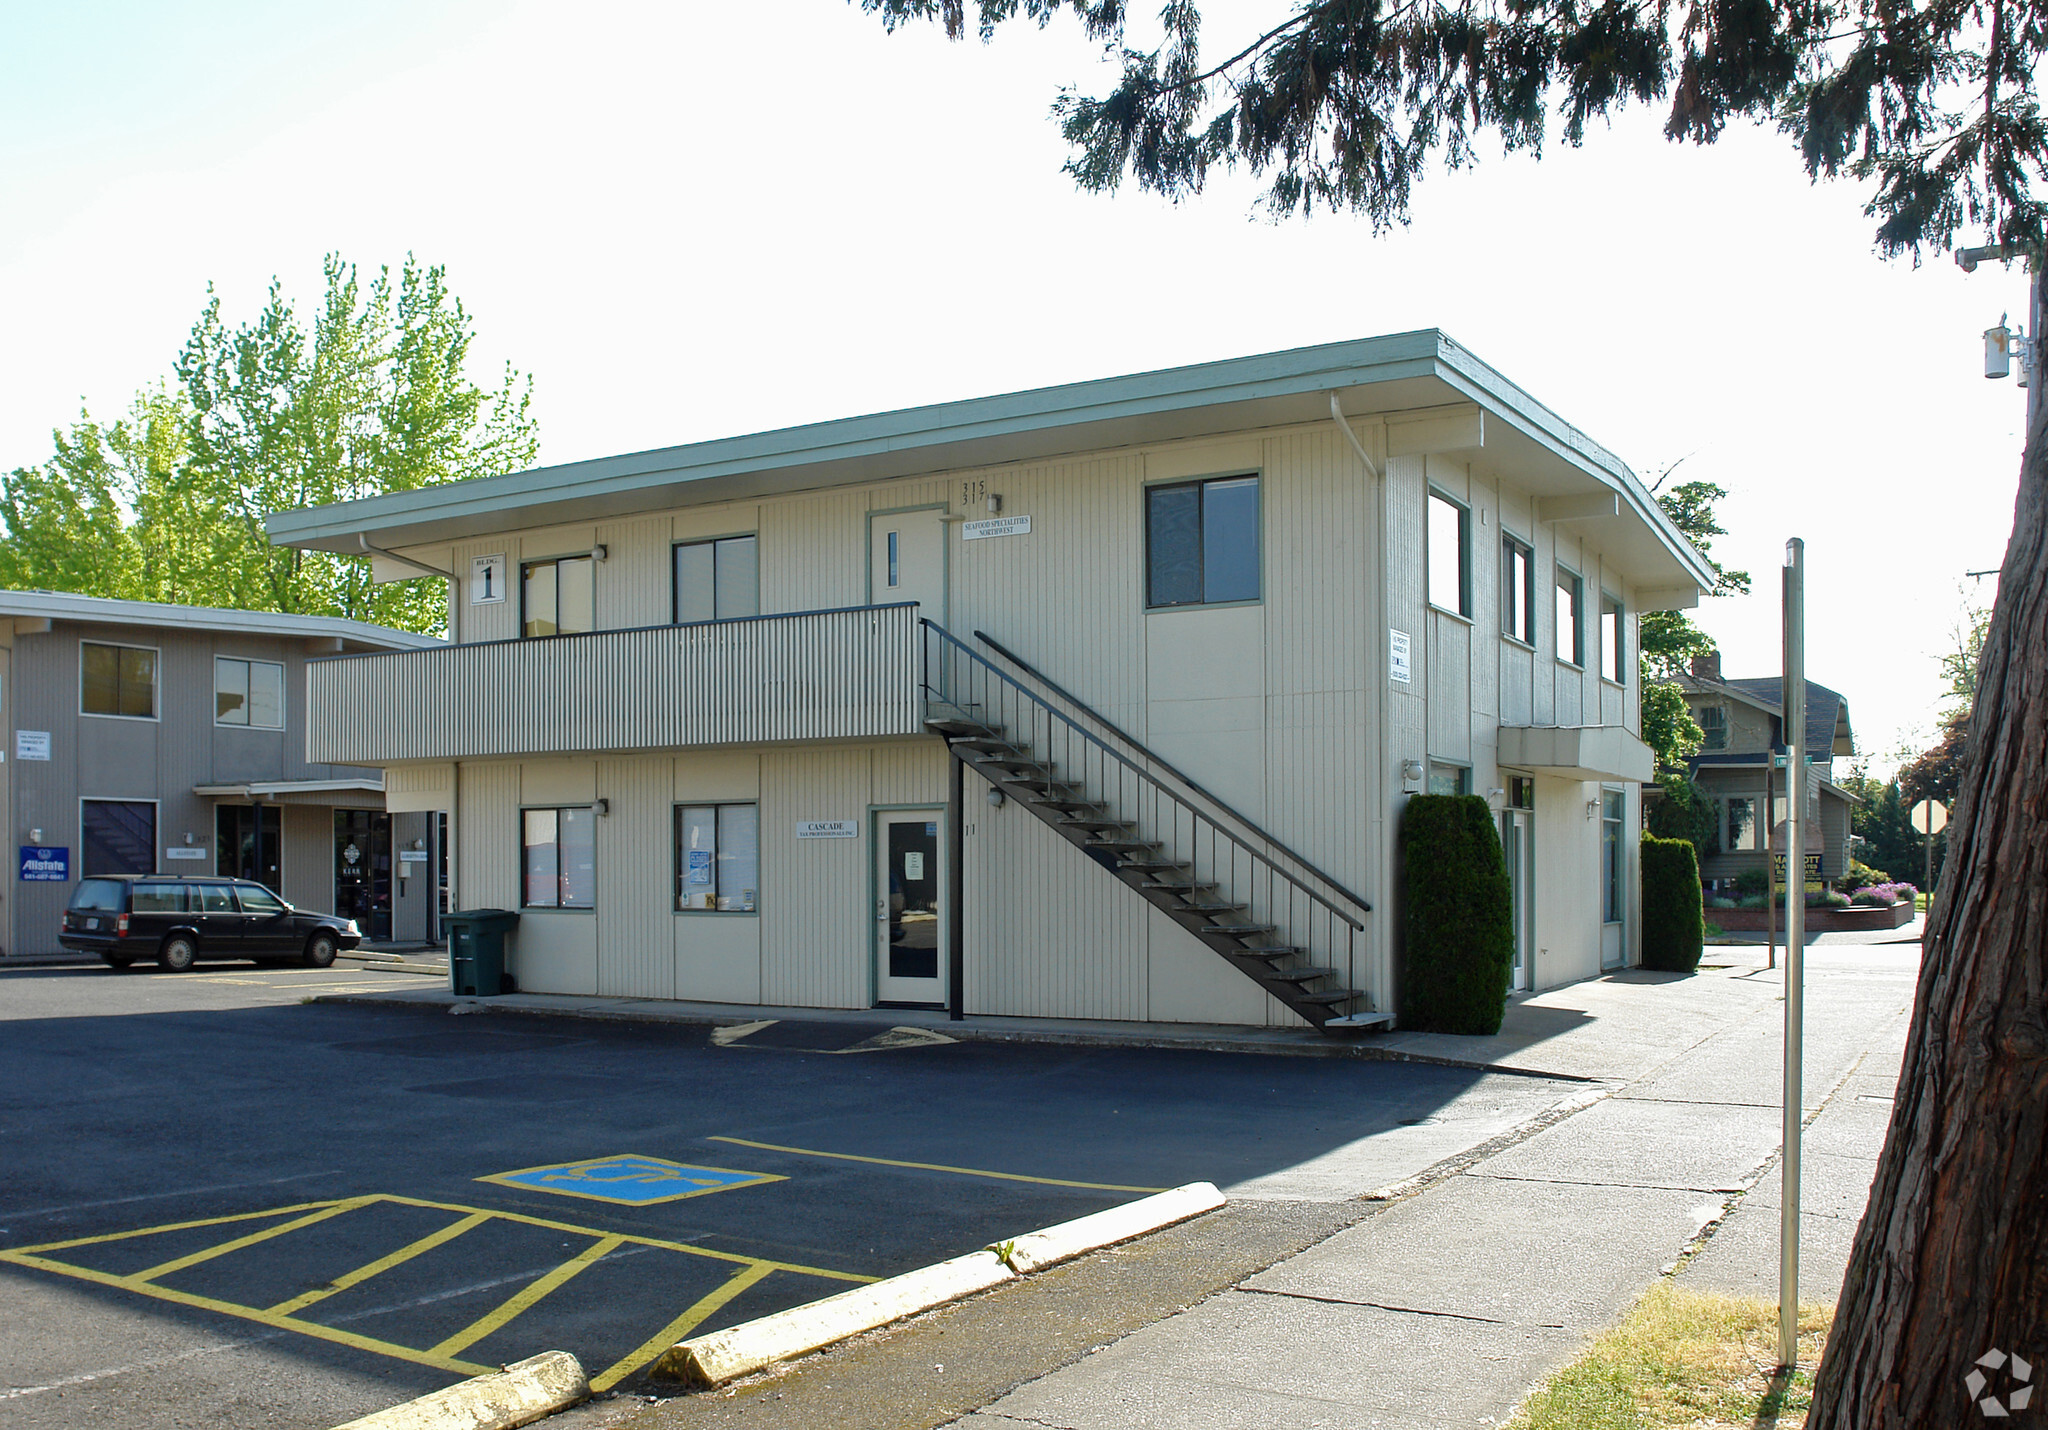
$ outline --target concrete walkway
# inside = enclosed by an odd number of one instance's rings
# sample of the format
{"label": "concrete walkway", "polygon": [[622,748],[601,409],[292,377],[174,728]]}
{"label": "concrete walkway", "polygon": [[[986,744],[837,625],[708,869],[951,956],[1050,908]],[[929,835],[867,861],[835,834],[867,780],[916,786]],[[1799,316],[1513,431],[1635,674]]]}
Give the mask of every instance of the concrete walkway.
{"label": "concrete walkway", "polygon": [[[1690,1285],[1775,1295],[1782,979],[1752,950],[1713,949],[1710,961],[1724,965],[1683,981],[1629,973],[1518,1001],[1498,1039],[1448,1041],[1492,1063],[1611,1080],[1612,1096],[1444,1178],[1382,1212],[1216,1296],[1019,1387],[956,1423],[985,1430],[1025,1425],[1063,1430],[1124,1430],[1128,1427],[1425,1427],[1497,1425],[1538,1381],[1574,1357],[1588,1335],[1613,1321],[1711,1225],[1726,1217],[1684,1274]],[[1827,944],[1808,948],[1806,1102],[1813,1119],[1806,1144],[1806,1299],[1833,1300],[1884,1132],[1913,994],[1917,948]],[[1406,1046],[1443,1053],[1446,1040],[1407,1039]]]}

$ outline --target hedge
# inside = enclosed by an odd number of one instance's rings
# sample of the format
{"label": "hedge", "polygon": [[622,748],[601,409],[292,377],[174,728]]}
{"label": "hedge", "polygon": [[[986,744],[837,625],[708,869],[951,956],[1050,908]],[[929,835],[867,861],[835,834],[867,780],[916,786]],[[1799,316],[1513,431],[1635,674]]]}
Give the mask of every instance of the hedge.
{"label": "hedge", "polygon": [[1486,1036],[1499,1032],[1513,963],[1513,921],[1509,880],[1494,816],[1486,801],[1476,796],[1418,795],[1409,800],[1401,824],[1405,869],[1405,906],[1400,1021],[1404,1029]]}
{"label": "hedge", "polygon": [[1660,838],[1645,832],[1641,840],[1642,967],[1653,970],[1692,973],[1701,959],[1703,940],[1702,890],[1694,847],[1688,840]]}

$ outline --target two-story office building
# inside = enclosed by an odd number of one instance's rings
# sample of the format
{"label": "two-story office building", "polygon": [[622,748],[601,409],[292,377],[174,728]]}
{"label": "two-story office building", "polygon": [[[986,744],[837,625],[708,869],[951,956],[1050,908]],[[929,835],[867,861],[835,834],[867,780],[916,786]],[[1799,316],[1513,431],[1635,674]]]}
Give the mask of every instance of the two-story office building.
{"label": "two-story office building", "polygon": [[[1724,678],[1719,654],[1696,657],[1679,683],[1703,736],[1701,751],[1688,761],[1690,779],[1715,810],[1715,835],[1702,862],[1702,879],[1718,882],[1765,870],[1767,861],[1787,848],[1787,780],[1782,770],[1768,768],[1774,755],[1781,766],[1785,754],[1782,677]],[[1838,692],[1808,680],[1804,748],[1807,760],[1803,798],[1807,860],[1822,880],[1837,880],[1848,872],[1855,797],[1834,782],[1834,760],[1856,754],[1847,700]]]}
{"label": "two-story office building", "polygon": [[311,758],[386,769],[391,808],[452,810],[456,903],[520,909],[509,960],[522,989],[789,1006],[942,1005],[979,1013],[1135,1020],[1366,1026],[1397,1012],[1398,819],[1412,793],[1469,790],[1497,808],[1515,881],[1519,982],[1544,987],[1633,959],[1639,784],[1653,773],[1639,735],[1633,630],[1640,611],[1691,605],[1711,575],[1627,467],[1444,335],[1428,330],[761,433],[273,515],[274,542],[337,551],[377,550],[384,577],[439,571],[450,579],[450,648],[338,657],[313,663]]}
{"label": "two-story office building", "polygon": [[19,856],[6,870],[0,935],[10,956],[54,953],[63,911],[80,877],[127,873],[215,873],[257,879],[294,905],[356,918],[368,940],[422,940],[432,937],[437,895],[439,821],[424,813],[393,817],[385,809],[381,769],[306,759],[305,662],[318,654],[395,651],[442,644],[439,640],[356,621],[114,600],[39,591],[0,591],[0,727],[9,732],[0,753],[0,808],[7,810]]}

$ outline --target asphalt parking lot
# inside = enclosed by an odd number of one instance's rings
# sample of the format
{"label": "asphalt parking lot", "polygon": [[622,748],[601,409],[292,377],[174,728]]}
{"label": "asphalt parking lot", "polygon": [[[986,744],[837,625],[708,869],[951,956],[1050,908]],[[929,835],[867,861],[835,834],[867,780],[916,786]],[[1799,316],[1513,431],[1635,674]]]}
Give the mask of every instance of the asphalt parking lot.
{"label": "asphalt parking lot", "polygon": [[0,972],[0,1135],[10,1150],[0,1188],[0,1423],[24,1426],[329,1426],[545,1348],[574,1350],[600,1389],[644,1387],[643,1369],[669,1343],[1187,1181],[1212,1179],[1236,1197],[1338,1201],[1413,1172],[1533,1116],[1576,1090],[1566,1084],[1423,1065],[1142,1049],[1085,1049],[873,1037],[874,1029],[785,1021],[745,1032],[305,1003],[315,993],[400,986],[407,975],[343,968],[317,972],[224,967],[177,975],[87,967]]}

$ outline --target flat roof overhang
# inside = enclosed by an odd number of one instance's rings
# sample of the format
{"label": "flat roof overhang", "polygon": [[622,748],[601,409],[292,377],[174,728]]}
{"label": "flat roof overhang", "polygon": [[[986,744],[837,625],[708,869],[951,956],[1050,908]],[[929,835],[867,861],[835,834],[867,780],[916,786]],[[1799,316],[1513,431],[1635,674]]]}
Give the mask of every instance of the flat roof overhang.
{"label": "flat roof overhang", "polygon": [[1645,743],[1620,726],[1502,726],[1499,731],[1496,759],[1500,766],[1586,782],[1649,782],[1655,775],[1655,755]]}
{"label": "flat roof overhang", "polygon": [[1711,585],[1712,573],[1625,464],[1438,330],[1431,329],[845,419],[543,468],[270,515],[265,527],[273,544],[359,554],[364,540],[387,549],[426,548],[499,532],[620,517],[650,510],[714,503],[1330,420],[1330,393],[1351,418],[1476,405],[1484,437],[1460,455],[1540,498],[1615,496],[1613,515],[1597,518],[1600,546],[1640,585],[1659,588],[1677,605]]}
{"label": "flat roof overhang", "polygon": [[344,805],[349,803],[348,796],[374,795],[374,804],[382,805],[384,797],[384,782],[382,778],[357,777],[328,780],[274,781],[202,784],[193,786],[193,794],[202,798],[257,802],[328,804]]}

